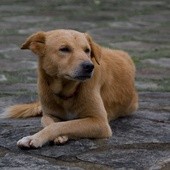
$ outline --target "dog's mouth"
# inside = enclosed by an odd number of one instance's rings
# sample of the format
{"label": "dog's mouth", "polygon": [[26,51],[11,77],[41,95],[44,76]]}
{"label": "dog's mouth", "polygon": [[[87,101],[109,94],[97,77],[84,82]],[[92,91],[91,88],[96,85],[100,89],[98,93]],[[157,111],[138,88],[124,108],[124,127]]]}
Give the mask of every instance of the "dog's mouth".
{"label": "dog's mouth", "polygon": [[89,76],[77,76],[73,78],[76,80],[78,80],[83,81],[91,78],[91,75],[87,75]]}
{"label": "dog's mouth", "polygon": [[93,76],[89,75],[83,75],[73,76],[67,75],[64,77],[71,80],[80,81],[84,81],[91,78]]}
{"label": "dog's mouth", "polygon": [[93,71],[89,72],[81,71],[76,71],[71,74],[66,74],[65,77],[66,79],[76,81],[84,81],[90,79],[93,75],[94,72]]}

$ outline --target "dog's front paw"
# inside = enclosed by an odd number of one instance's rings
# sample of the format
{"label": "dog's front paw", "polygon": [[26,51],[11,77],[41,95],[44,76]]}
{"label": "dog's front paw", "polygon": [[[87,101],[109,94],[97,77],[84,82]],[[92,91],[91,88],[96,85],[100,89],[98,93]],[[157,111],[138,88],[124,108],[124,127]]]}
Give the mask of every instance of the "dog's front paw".
{"label": "dog's front paw", "polygon": [[68,141],[68,137],[66,136],[60,136],[58,137],[54,140],[55,145],[56,144],[63,144],[67,142]]}
{"label": "dog's front paw", "polygon": [[26,136],[28,137],[24,137],[17,142],[17,146],[21,148],[35,148],[42,147],[42,143],[40,142],[41,141],[32,136]]}

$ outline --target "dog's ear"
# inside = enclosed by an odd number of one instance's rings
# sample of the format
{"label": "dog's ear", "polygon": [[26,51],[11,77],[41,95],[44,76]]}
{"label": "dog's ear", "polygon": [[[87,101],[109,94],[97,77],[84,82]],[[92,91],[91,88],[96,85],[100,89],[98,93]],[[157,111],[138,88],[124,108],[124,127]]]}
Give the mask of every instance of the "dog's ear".
{"label": "dog's ear", "polygon": [[91,56],[95,58],[95,60],[98,64],[99,65],[100,65],[101,55],[101,47],[93,41],[93,40],[89,34],[85,33],[85,35],[90,45],[91,49]]}
{"label": "dog's ear", "polygon": [[45,32],[38,32],[32,35],[26,39],[25,43],[22,44],[21,49],[29,49],[33,52],[38,55],[43,55],[45,50]]}

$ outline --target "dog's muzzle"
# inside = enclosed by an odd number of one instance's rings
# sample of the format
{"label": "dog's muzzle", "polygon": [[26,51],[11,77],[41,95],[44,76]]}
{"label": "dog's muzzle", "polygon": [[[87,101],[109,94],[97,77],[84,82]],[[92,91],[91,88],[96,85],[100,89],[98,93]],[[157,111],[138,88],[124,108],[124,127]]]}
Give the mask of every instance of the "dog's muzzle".
{"label": "dog's muzzle", "polygon": [[82,62],[80,65],[80,69],[78,73],[78,76],[77,74],[75,78],[79,80],[85,80],[91,78],[94,68],[94,66],[91,62],[87,61],[86,62]]}
{"label": "dog's muzzle", "polygon": [[84,73],[87,74],[92,73],[93,69],[94,69],[94,65],[92,63],[88,62],[83,62],[81,65],[82,68]]}

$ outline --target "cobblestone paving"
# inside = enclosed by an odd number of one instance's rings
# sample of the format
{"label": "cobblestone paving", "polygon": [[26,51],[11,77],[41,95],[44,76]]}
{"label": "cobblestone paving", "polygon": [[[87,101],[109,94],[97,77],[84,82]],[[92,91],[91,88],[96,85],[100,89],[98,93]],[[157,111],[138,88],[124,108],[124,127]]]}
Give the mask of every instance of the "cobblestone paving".
{"label": "cobblestone paving", "polygon": [[40,118],[34,118],[23,120],[0,120],[0,169],[4,170],[13,169],[11,170],[54,169],[65,169],[76,170],[89,169],[94,170],[102,169],[106,170],[115,169],[159,169],[166,170],[170,169],[170,4],[169,0],[143,0],[139,1],[135,0],[66,0],[44,0],[40,1],[30,0],[0,0],[0,114],[5,107],[17,103],[22,103],[34,101],[37,97],[36,88],[36,74],[37,58],[29,51],[22,51],[19,47],[29,35],[37,31],[63,28],[68,29],[75,29],[79,31],[90,33],[99,44],[116,49],[122,49],[128,51],[135,63],[137,68],[136,85],[139,92],[140,100],[140,107],[135,116],[121,119],[111,122],[111,126],[113,131],[113,136],[109,139],[95,140],[85,139],[74,141],[70,141],[64,145],[56,146],[48,144],[41,149],[23,150],[18,149],[15,142],[22,137],[36,132],[41,129]]}

